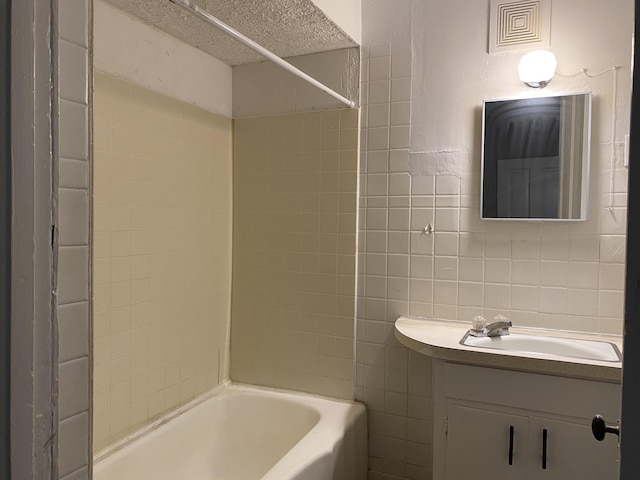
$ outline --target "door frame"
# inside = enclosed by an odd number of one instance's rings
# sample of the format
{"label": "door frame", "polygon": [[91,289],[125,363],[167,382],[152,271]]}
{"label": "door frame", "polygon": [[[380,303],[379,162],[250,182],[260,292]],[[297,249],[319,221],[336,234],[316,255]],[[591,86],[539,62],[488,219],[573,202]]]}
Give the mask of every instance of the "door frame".
{"label": "door frame", "polygon": [[[11,285],[18,287],[11,290],[11,343],[10,372],[11,390],[10,401],[12,424],[10,430],[12,479],[38,478],[44,480],[57,478],[56,465],[57,396],[55,350],[55,327],[54,302],[56,259],[51,245],[53,193],[52,184],[54,126],[52,82],[54,15],[58,0],[0,0],[0,9],[10,2],[12,31],[10,51],[13,62],[11,68],[11,149],[13,194],[11,236]],[[621,451],[621,480],[634,480],[640,470],[640,459],[633,448],[640,443],[640,350],[640,249],[632,247],[640,243],[640,192],[629,189],[627,272],[625,303],[625,319]],[[634,73],[632,105],[629,181],[630,185],[640,185],[640,75]],[[640,0],[635,1],[635,31],[640,32]],[[640,65],[640,46],[636,35],[634,65]],[[8,54],[8,48],[0,43],[0,49]],[[0,64],[5,60],[0,52]]]}
{"label": "door frame", "polygon": [[57,127],[54,83],[57,49],[57,35],[56,24],[58,0],[4,0],[11,2],[11,175],[12,189],[11,258],[11,381],[10,404],[11,478],[15,480],[32,479],[57,480],[57,366],[55,302],[57,260],[53,241],[54,235],[53,222],[56,204],[53,194],[54,150]]}
{"label": "door frame", "polygon": [[0,201],[0,376],[3,380],[0,386],[0,478],[9,478],[10,470],[10,438],[9,434],[10,414],[10,351],[11,273],[11,173],[10,116],[11,86],[10,76],[11,68],[11,15],[11,2],[7,0],[0,0],[0,190],[2,197]]}
{"label": "door frame", "polygon": [[[625,306],[622,384],[622,394],[620,450],[620,480],[635,480],[640,472],[640,458],[637,454],[637,446],[640,442],[640,369],[640,247],[640,192],[637,188],[628,188],[628,209],[625,300]],[[640,32],[640,0],[635,0],[635,23],[633,71],[633,89],[631,105],[629,164],[629,185],[640,185],[640,42],[638,36]]]}

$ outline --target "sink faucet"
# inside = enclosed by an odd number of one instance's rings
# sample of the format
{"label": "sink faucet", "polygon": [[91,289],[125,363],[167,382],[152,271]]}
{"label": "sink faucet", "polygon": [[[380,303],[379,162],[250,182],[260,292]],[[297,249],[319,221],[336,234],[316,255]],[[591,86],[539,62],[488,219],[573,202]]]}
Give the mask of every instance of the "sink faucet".
{"label": "sink faucet", "polygon": [[512,322],[502,315],[499,315],[494,318],[494,322],[491,323],[485,326],[481,329],[472,329],[468,332],[472,335],[478,337],[493,337],[500,336],[509,335],[509,329],[512,325]]}
{"label": "sink faucet", "polygon": [[498,336],[509,335],[509,329],[512,325],[512,322],[508,320],[500,320],[489,324],[485,327],[483,331],[484,335],[489,337]]}

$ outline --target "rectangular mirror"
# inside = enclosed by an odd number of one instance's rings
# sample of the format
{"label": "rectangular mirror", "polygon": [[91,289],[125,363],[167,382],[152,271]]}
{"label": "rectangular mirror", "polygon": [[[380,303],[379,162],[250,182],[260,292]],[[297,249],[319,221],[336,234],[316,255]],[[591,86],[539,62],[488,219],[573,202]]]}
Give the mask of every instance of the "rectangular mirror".
{"label": "rectangular mirror", "polygon": [[591,105],[591,93],[484,102],[483,115],[482,181],[481,188],[481,219],[522,220],[550,220],[573,221],[586,220],[588,196]]}

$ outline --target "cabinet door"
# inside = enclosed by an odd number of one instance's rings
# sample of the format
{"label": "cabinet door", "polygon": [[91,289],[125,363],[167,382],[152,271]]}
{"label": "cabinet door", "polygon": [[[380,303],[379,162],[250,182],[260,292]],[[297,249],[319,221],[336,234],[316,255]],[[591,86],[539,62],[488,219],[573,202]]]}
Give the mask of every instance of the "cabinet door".
{"label": "cabinet door", "polygon": [[603,442],[596,441],[591,432],[591,427],[588,419],[582,424],[532,417],[529,426],[530,435],[529,440],[530,446],[534,454],[531,479],[558,480],[578,479],[583,480],[616,480],[618,476],[618,454],[617,437],[609,434]]}
{"label": "cabinet door", "polygon": [[450,405],[448,411],[448,430],[446,444],[446,480],[522,480],[526,478],[527,464],[530,458],[528,451],[528,418],[457,405]]}

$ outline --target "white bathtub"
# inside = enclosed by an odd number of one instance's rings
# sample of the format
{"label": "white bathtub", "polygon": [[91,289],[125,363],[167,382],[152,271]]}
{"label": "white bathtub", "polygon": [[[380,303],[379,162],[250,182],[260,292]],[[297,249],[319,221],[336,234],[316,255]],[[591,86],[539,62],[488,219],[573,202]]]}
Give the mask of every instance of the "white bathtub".
{"label": "white bathtub", "polygon": [[216,393],[203,397],[95,457],[94,462],[94,480],[349,480],[364,480],[366,476],[367,451],[366,446],[366,415],[364,406],[355,403],[335,401],[301,394],[269,390],[246,386],[230,385]]}

